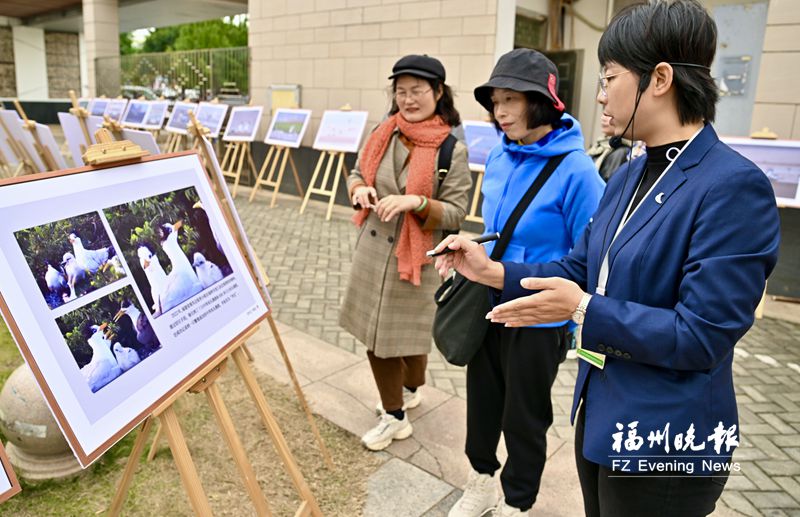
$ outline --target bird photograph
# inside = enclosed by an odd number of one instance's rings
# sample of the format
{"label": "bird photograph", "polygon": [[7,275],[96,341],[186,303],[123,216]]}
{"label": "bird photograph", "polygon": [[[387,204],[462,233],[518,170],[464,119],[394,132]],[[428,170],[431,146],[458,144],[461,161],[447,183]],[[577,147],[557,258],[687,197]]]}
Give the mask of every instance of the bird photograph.
{"label": "bird photograph", "polygon": [[44,224],[15,232],[15,238],[44,300],[50,309],[54,309],[127,276],[124,266],[113,245],[99,212],[92,212],[85,214]]}
{"label": "bird photograph", "polygon": [[174,309],[232,273],[232,269],[212,224],[195,188],[190,187],[112,207],[103,211],[116,238],[125,262],[144,299],[144,308],[154,319]]}
{"label": "bird photograph", "polygon": [[93,302],[68,313],[55,320],[75,361],[75,365],[89,388],[93,393],[98,391],[139,364],[162,347],[154,332],[146,315],[142,312],[132,287],[126,286]]}

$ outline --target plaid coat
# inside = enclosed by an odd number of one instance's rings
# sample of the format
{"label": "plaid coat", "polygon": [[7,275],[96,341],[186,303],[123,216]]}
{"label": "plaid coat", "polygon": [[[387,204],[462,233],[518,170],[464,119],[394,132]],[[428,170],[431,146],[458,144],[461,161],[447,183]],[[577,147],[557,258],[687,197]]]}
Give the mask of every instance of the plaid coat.
{"label": "plaid coat", "polygon": [[[423,266],[420,287],[399,279],[395,250],[404,216],[418,217],[412,214],[402,214],[386,224],[381,222],[376,213],[371,212],[358,232],[348,286],[341,306],[340,325],[380,358],[427,354],[431,351],[432,325],[435,312],[434,294],[441,281],[432,264]],[[451,167],[440,188],[435,174],[430,212],[422,228],[433,231],[433,244],[438,243],[442,237],[442,230],[458,230],[466,215],[472,181],[468,165],[466,147],[458,141],[453,152]],[[379,198],[393,194],[404,194],[408,169],[406,162],[409,152],[395,131],[379,166],[375,185]],[[348,190],[363,182],[358,163],[348,178]]]}

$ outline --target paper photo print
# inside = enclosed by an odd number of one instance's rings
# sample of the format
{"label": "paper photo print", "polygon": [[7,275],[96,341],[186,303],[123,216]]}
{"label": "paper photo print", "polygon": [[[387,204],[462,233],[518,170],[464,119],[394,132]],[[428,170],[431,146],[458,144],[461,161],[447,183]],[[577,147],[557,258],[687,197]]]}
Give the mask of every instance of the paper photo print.
{"label": "paper photo print", "polygon": [[95,98],[90,101],[88,109],[90,115],[99,116],[103,116],[108,106],[110,101],[109,99]]}
{"label": "paper photo print", "polygon": [[343,111],[329,110],[324,112],[314,143],[313,148],[320,150],[346,152],[358,152],[360,143],[368,117],[368,112],[362,111]]}
{"label": "paper photo print", "polygon": [[147,316],[137,304],[135,293],[129,285],[121,289],[113,292],[56,319],[56,323],[64,338],[65,343],[82,377],[93,394],[97,392],[137,366],[162,347]]}
{"label": "paper photo print", "polygon": [[187,129],[190,122],[189,112],[193,110],[196,114],[197,104],[193,103],[177,102],[174,106],[170,117],[166,126],[167,131],[183,134],[187,134],[188,133]]}
{"label": "paper photo print", "polygon": [[200,123],[210,131],[209,138],[217,138],[228,110],[228,106],[224,104],[202,102],[199,106],[197,113],[197,118]]}
{"label": "paper photo print", "polygon": [[295,148],[299,147],[301,143],[311,117],[311,110],[289,109],[282,108],[277,110],[271,121],[267,134],[264,141],[268,144],[285,146]]}
{"label": "paper photo print", "polygon": [[121,118],[126,109],[128,103],[128,99],[112,99],[109,103],[107,108],[104,114],[109,116],[110,119],[116,121],[120,121]]}
{"label": "paper photo print", "polygon": [[147,305],[145,309],[156,318],[166,313],[220,281],[233,272],[195,189],[187,188],[109,208],[104,211],[126,261],[130,266],[134,280]]}
{"label": "paper photo print", "polygon": [[67,304],[127,276],[126,272],[114,247],[98,212],[91,212],[86,214],[37,226],[15,232],[15,238],[45,301],[51,310]]}
{"label": "paper photo print", "polygon": [[477,121],[464,121],[463,125],[468,151],[468,163],[473,170],[484,170],[486,162],[491,151],[495,147],[501,142],[501,134],[492,123]]}
{"label": "paper photo print", "polygon": [[129,104],[126,112],[121,121],[123,125],[134,127],[139,127],[144,124],[150,104],[148,101],[132,100]]}
{"label": "paper photo print", "polygon": [[169,104],[167,101],[152,101],[148,112],[142,127],[146,129],[160,129],[164,122]]}
{"label": "paper photo print", "polygon": [[253,141],[257,132],[261,118],[263,107],[240,106],[233,108],[222,140],[231,141]]}

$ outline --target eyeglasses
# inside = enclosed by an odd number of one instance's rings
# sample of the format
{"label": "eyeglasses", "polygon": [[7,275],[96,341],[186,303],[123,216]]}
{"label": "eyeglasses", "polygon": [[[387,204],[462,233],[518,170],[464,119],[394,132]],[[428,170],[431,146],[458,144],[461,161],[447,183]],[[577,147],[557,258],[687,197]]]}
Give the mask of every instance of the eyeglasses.
{"label": "eyeglasses", "polygon": [[630,72],[630,70],[624,70],[626,71],[619,72],[615,74],[607,75],[599,74],[598,81],[599,86],[601,93],[605,96],[607,96],[607,90],[610,79]]}
{"label": "eyeglasses", "polygon": [[427,93],[433,90],[429,88],[425,90],[413,90],[409,92],[402,91],[398,91],[393,94],[397,102],[402,102],[408,99],[415,101],[420,99]]}

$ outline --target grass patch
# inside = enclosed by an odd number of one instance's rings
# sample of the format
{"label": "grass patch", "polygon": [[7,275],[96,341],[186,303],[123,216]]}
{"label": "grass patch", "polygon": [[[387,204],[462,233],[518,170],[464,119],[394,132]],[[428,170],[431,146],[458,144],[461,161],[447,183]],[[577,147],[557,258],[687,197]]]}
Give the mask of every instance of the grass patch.
{"label": "grass patch", "polygon": [[[329,471],[325,466],[303,412],[292,390],[267,376],[257,374],[258,379],[300,468],[325,515],[348,516],[361,514],[366,493],[366,479],[385,460],[363,449],[357,437],[318,417],[317,424],[334,460],[335,470]],[[110,503],[135,438],[134,431],[118,443],[81,475],[68,481],[32,483],[22,481],[23,491],[2,505],[2,514],[23,517],[89,515],[104,513]],[[179,399],[175,408],[214,515],[253,515],[254,510],[204,395],[187,394]],[[260,484],[274,515],[293,515],[299,503],[291,478],[287,475],[236,368],[232,363],[219,382],[220,389]],[[158,453],[151,464],[142,459],[123,510],[123,515],[140,516],[165,515],[175,516],[193,515],[165,439],[162,438]],[[0,385],[23,360],[4,325],[0,330]]]}

